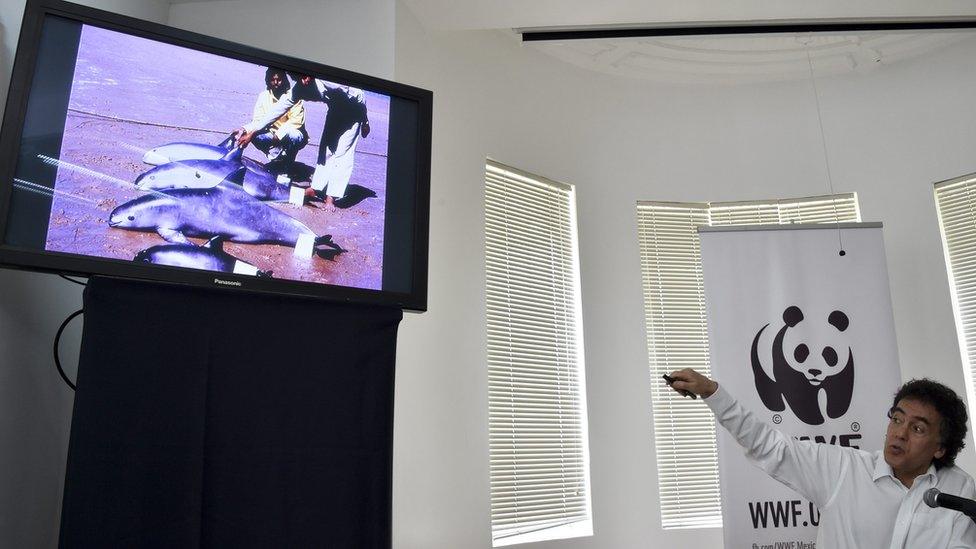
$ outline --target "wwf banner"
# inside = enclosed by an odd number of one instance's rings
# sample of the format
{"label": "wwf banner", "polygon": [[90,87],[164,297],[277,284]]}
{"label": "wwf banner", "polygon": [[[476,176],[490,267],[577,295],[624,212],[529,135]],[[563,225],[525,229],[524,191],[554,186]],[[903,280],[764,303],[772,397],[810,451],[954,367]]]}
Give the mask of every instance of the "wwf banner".
{"label": "wwf banner", "polygon": [[[794,438],[876,451],[882,449],[886,413],[900,378],[881,223],[863,224],[726,227],[700,229],[712,377],[760,419]],[[739,444],[723,428],[717,426],[725,549],[814,549],[820,515],[816,506],[748,462]]]}

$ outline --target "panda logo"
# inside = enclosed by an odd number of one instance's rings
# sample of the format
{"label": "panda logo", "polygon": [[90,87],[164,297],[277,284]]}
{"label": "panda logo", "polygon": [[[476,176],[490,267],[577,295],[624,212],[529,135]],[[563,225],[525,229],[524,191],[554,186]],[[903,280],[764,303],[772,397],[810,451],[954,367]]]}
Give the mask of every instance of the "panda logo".
{"label": "panda logo", "polygon": [[[804,315],[798,306],[790,306],[783,313],[784,325],[775,336],[772,346],[773,379],[763,369],[759,356],[759,338],[770,324],[763,326],[753,340],[751,350],[751,362],[757,390],[764,405],[771,411],[780,412],[788,405],[798,419],[809,425],[819,425],[825,423],[819,396],[822,390],[826,395],[826,415],[833,419],[843,416],[849,408],[852,398],[854,383],[854,363],[853,352],[849,346],[841,354],[830,344],[810,348],[805,341],[795,345],[792,350],[784,349],[784,340],[789,332],[804,320]],[[848,329],[849,319],[843,311],[835,310],[828,315],[827,322],[832,328],[831,333],[838,335]]]}

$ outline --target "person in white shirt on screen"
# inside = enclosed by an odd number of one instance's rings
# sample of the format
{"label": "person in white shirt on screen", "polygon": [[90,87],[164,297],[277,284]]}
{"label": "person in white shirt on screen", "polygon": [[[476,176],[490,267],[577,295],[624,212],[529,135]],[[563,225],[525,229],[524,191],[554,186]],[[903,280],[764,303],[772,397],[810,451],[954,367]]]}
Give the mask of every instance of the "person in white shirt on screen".
{"label": "person in white shirt on screen", "polygon": [[965,406],[952,389],[928,379],[913,380],[900,387],[893,400],[883,450],[873,453],[857,449],[794,439],[767,425],[740,404],[716,382],[691,369],[672,372],[672,388],[702,396],[720,424],[736,439],[752,462],[771,476],[818,505],[822,514],[816,549],[976,549],[976,523],[964,514],[944,508],[931,508],[923,502],[923,494],[933,487],[942,492],[970,499],[976,498],[976,485],[969,475],[953,465],[957,454],[964,446],[967,416]]}

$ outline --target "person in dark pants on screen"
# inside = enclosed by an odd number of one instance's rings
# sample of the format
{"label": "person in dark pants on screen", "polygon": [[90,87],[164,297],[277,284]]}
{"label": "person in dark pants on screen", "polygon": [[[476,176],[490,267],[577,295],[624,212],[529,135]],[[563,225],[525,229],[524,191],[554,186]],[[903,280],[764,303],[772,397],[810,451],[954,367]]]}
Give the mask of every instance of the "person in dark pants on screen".
{"label": "person in dark pants on screen", "polygon": [[330,211],[335,211],[335,200],[344,196],[354,166],[356,145],[361,137],[366,138],[370,131],[364,90],[314,78],[308,75],[297,75],[295,85],[282,96],[274,108],[262,119],[253,121],[238,130],[238,144],[245,147],[256,133],[269,125],[299,100],[324,102],[329,105],[323,129],[318,159],[312,179],[311,191],[315,194],[325,193],[325,208]]}
{"label": "person in dark pants on screen", "polygon": [[909,381],[899,389],[888,412],[888,424],[883,451],[872,453],[857,449],[793,439],[759,420],[716,382],[689,368],[671,373],[673,389],[701,395],[719,422],[741,445],[752,462],[771,476],[818,505],[822,514],[816,547],[822,549],[976,549],[976,523],[962,513],[942,508],[931,508],[923,502],[923,494],[933,487],[942,492],[970,499],[976,497],[973,478],[953,464],[964,444],[967,416],[965,405],[950,388],[927,379]]}

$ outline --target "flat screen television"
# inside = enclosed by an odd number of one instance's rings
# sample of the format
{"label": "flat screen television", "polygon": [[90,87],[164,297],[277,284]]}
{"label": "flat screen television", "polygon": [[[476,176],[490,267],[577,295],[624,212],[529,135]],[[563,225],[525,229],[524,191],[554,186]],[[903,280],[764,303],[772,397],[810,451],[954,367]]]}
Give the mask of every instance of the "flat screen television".
{"label": "flat screen television", "polygon": [[348,302],[386,305],[419,311],[426,310],[432,93],[422,89],[65,2],[30,0],[27,4],[0,135],[0,266],[78,275],[103,275],[320,297]]}

